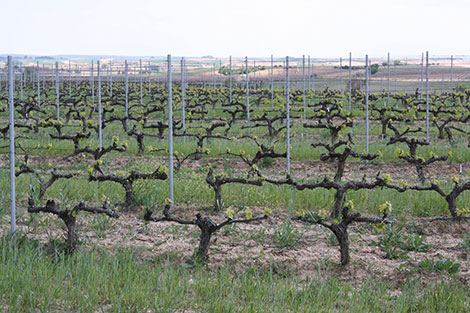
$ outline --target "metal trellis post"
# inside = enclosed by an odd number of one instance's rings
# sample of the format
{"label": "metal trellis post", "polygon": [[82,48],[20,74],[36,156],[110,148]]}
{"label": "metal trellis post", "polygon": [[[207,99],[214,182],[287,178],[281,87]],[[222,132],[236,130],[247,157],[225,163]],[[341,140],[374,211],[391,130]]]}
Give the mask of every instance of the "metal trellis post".
{"label": "metal trellis post", "polygon": [[287,146],[286,159],[287,157],[286,164],[286,170],[290,172],[290,109],[290,104],[289,100],[290,96],[289,72],[289,58],[287,55],[286,60],[286,124],[286,138]]}
{"label": "metal trellis post", "polygon": [[139,68],[140,84],[140,103],[142,106],[143,102],[143,85],[142,68],[142,61],[140,58],[139,63]]}
{"label": "metal trellis post", "polygon": [[368,155],[369,151],[369,66],[368,55],[365,56],[366,70],[366,91],[365,102],[366,108],[366,152]]}
{"label": "metal trellis post", "polygon": [[387,106],[389,106],[390,102],[390,82],[391,84],[390,79],[390,53],[388,53],[387,60]]}
{"label": "metal trellis post", "polygon": [[352,94],[351,96],[352,90],[352,54],[350,51],[349,56],[349,88],[348,93],[349,91],[348,103],[349,113],[351,113],[352,99]]}
{"label": "metal trellis post", "polygon": [[273,72],[274,72],[273,60],[273,56],[271,53],[271,100],[272,108],[274,105],[274,76]]}
{"label": "metal trellis post", "polygon": [[229,59],[229,89],[229,102],[232,103],[232,56],[230,56]]}
{"label": "metal trellis post", "polygon": [[37,69],[36,67],[37,75],[37,99],[39,112],[38,113],[39,118],[40,116],[41,103],[40,86],[40,74],[39,67],[39,63],[37,60]]}
{"label": "metal trellis post", "polygon": [[305,68],[305,55],[303,55],[302,60],[302,67],[303,85],[303,120],[305,123],[306,117],[306,85]]}
{"label": "metal trellis post", "polygon": [[72,86],[71,71],[71,62],[69,59],[69,97],[73,96],[72,95]]}
{"label": "metal trellis post", "polygon": [[453,61],[454,59],[452,54],[451,59],[451,67],[450,72],[451,70],[450,75],[450,90],[452,93],[453,89]]}
{"label": "metal trellis post", "polygon": [[92,102],[92,106],[94,109],[94,64],[92,59],[91,63],[90,76],[91,86]]}
{"label": "metal trellis post", "polygon": [[171,56],[169,53],[168,58],[168,115],[168,119],[169,141],[169,184],[170,199],[171,201],[170,206],[173,207],[174,200],[173,181],[173,124],[172,109],[173,111],[172,104],[172,75],[171,60]]}
{"label": "metal trellis post", "polygon": [[59,90],[59,82],[58,67],[58,63],[56,60],[55,67],[55,71],[56,89],[56,117],[58,121],[59,119],[59,97],[60,99]]}
{"label": "metal trellis post", "polygon": [[102,116],[101,97],[101,75],[100,62],[98,59],[97,63],[98,79],[98,114],[99,138],[99,148],[101,152],[102,146]]}
{"label": "metal trellis post", "polygon": [[429,58],[428,51],[426,51],[426,135],[427,141],[428,143],[430,139],[429,132]]}
{"label": "metal trellis post", "polygon": [[183,134],[185,134],[186,127],[185,126],[185,77],[184,72],[185,64],[185,60],[183,57],[181,60],[181,84],[182,102],[182,126]]}
{"label": "metal trellis post", "polygon": [[16,206],[15,201],[16,201],[15,178],[15,151],[14,128],[14,93],[13,95],[14,87],[14,79],[13,64],[12,57],[8,55],[8,70],[9,96],[8,100],[9,108],[9,141],[10,163],[10,200],[11,222],[11,233],[14,233],[16,229]]}
{"label": "metal trellis post", "polygon": [[247,117],[248,135],[250,134],[250,111],[249,92],[249,77],[248,62],[248,58],[246,55],[245,62],[246,80],[246,103]]}
{"label": "metal trellis post", "polygon": [[126,59],[125,62],[125,106],[126,124],[126,129],[128,125],[128,98],[129,92],[128,73],[128,63]]}

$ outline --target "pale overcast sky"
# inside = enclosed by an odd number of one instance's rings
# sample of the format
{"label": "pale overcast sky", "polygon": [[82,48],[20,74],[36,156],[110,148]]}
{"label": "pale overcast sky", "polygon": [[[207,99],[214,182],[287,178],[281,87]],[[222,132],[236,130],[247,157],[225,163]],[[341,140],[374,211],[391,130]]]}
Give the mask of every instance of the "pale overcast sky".
{"label": "pale overcast sky", "polygon": [[350,51],[357,57],[367,54],[376,57],[385,56],[388,51],[395,56],[418,55],[423,51],[429,50],[431,55],[470,55],[470,0],[327,0],[323,1],[307,0],[236,0],[232,1],[214,0],[169,0],[165,1],[137,0],[83,0],[79,1],[57,0],[1,0],[1,11],[0,26],[2,30],[2,36],[0,53],[47,55],[66,54],[154,56],[170,54],[178,56],[194,56],[211,55],[221,57],[230,55],[237,56],[266,57],[272,54],[278,57],[288,55],[293,56],[332,57],[347,56]]}

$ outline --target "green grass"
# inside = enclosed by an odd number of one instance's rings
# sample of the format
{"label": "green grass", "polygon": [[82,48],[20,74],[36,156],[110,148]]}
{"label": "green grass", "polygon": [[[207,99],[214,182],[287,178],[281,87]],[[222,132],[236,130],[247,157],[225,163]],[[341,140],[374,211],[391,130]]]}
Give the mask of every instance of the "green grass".
{"label": "green grass", "polygon": [[[434,284],[427,284],[418,280],[402,283],[397,286],[390,282],[370,277],[357,286],[328,274],[326,268],[319,269],[320,277],[303,279],[293,272],[288,270],[281,273],[269,264],[259,267],[249,267],[240,272],[228,266],[211,269],[201,266],[192,267],[180,262],[178,256],[170,255],[150,259],[140,256],[138,251],[121,249],[112,253],[99,249],[78,252],[72,257],[60,255],[51,256],[35,241],[17,234],[16,237],[4,236],[0,239],[0,291],[0,307],[9,312],[141,312],[147,311],[160,312],[192,311],[200,312],[467,312],[469,308],[470,292],[456,281],[443,280]],[[391,294],[392,289],[397,291]]]}

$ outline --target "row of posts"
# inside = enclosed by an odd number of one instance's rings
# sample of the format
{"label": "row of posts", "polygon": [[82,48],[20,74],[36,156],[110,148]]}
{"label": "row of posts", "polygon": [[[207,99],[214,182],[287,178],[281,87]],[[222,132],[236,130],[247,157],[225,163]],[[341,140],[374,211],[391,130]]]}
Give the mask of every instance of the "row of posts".
{"label": "row of posts", "polygon": [[[307,89],[315,89],[315,81],[314,64],[310,62],[310,56],[308,56],[308,62],[306,62],[306,57],[302,56],[302,80]],[[423,52],[418,71],[418,87],[421,97],[424,90],[424,77],[425,71],[424,54]],[[111,96],[113,91],[113,72],[119,68],[115,66],[113,71],[113,63],[107,63],[107,73],[106,78],[108,82],[108,89]],[[390,59],[390,54],[387,55],[387,80],[387,94],[392,90],[391,81],[392,70]],[[140,85],[140,95],[141,103],[143,98],[144,80],[142,60],[139,60],[139,68],[138,66]],[[274,94],[274,61],[271,55],[271,65],[268,79],[272,95]],[[20,99],[23,100],[23,86],[27,79],[24,69],[20,67],[19,79],[20,91]],[[453,91],[454,85],[454,57],[450,56],[450,75],[449,88]],[[340,58],[339,63],[340,64],[337,76],[339,80],[339,89],[343,90],[343,58]],[[93,61],[90,67],[90,79],[92,87],[92,104],[94,104],[94,95],[95,91],[94,84],[94,66]],[[69,96],[71,96],[72,88],[72,67],[69,60],[68,70],[69,90]],[[147,69],[148,76],[147,80],[148,84],[148,91],[150,93],[152,76],[152,68],[149,61]],[[59,85],[62,77],[58,62],[55,63],[55,79]],[[349,82],[348,90],[351,86],[352,58],[350,52],[349,59]],[[233,85],[232,72],[232,56],[229,60],[230,71],[229,82],[231,90]],[[37,62],[36,71],[36,77],[38,81],[38,90],[40,87],[40,69],[39,62]],[[393,71],[395,78],[395,91],[398,91],[396,77],[396,65],[394,62],[393,67]],[[442,74],[441,90],[444,90],[444,74]],[[84,78],[80,76],[74,78],[76,84]],[[2,88],[2,79],[3,75],[0,72],[0,91]],[[244,63],[245,68],[249,67],[247,58],[245,58]],[[45,87],[46,75],[43,75],[43,88]],[[34,82],[34,76],[32,70],[30,79]],[[220,87],[222,88],[222,75],[220,75]],[[215,77],[215,72],[211,70],[212,77]],[[125,72],[129,73],[129,68],[126,67]],[[274,103],[274,96],[272,96],[271,103]],[[136,73],[135,66],[131,72]],[[256,70],[252,76],[255,80]],[[254,84],[252,87],[256,89],[258,85]],[[161,75],[157,75],[158,83]],[[215,83],[211,86],[215,89]],[[202,77],[207,80],[207,76]],[[134,80],[135,85],[138,80]],[[215,82],[215,78],[211,79]],[[230,93],[230,101],[232,94]]]}

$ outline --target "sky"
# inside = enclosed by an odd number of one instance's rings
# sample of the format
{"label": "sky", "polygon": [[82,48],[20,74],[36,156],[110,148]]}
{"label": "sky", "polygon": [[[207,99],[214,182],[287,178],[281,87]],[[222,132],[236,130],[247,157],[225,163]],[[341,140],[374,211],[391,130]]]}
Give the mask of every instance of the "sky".
{"label": "sky", "polygon": [[58,55],[63,54],[140,56],[161,56],[169,54],[190,57],[210,55],[217,57],[235,56],[268,57],[272,54],[276,57],[310,55],[314,57],[347,57],[350,51],[356,57],[368,54],[372,57],[384,57],[389,52],[394,56],[415,56],[426,50],[432,55],[470,55],[470,19],[470,0],[331,0],[327,1],[307,0],[236,0],[232,1],[216,0],[83,0],[79,1],[59,0],[1,0],[0,28],[2,32],[0,54]]}

